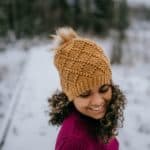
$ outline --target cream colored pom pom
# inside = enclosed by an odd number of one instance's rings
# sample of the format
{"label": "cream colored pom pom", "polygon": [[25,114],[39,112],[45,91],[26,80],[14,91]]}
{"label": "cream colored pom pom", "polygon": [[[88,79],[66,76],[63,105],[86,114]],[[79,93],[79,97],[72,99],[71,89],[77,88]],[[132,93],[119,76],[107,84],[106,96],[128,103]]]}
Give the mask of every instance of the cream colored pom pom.
{"label": "cream colored pom pom", "polygon": [[77,34],[71,27],[61,27],[63,28],[58,28],[56,31],[56,35],[51,35],[51,36],[53,39],[53,49],[57,49],[58,47],[71,40],[79,36]]}

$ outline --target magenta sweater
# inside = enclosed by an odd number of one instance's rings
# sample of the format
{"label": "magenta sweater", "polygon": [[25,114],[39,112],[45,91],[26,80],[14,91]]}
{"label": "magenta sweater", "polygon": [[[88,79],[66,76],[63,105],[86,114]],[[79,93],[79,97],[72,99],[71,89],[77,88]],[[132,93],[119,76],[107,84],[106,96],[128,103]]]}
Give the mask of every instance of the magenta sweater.
{"label": "magenta sweater", "polygon": [[116,138],[111,139],[108,144],[104,144],[97,138],[91,135],[88,129],[88,124],[90,124],[90,121],[89,123],[87,122],[91,120],[90,119],[87,121],[86,117],[81,117],[81,114],[79,112],[75,111],[68,116],[64,121],[60,129],[57,139],[55,147],[55,150],[119,150],[119,146],[118,142]]}

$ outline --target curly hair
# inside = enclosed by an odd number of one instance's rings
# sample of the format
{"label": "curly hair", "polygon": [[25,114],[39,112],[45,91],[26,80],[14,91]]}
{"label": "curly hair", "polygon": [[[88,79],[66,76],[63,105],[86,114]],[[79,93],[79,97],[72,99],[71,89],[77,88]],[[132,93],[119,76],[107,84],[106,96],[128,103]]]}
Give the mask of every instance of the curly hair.
{"label": "curly hair", "polygon": [[[109,139],[113,137],[114,136],[118,135],[118,128],[123,126],[124,117],[123,116],[123,111],[125,107],[126,102],[126,98],[122,91],[120,89],[118,85],[116,85],[112,84],[112,97],[107,109],[107,111],[105,115],[102,119],[95,120],[94,123],[94,128],[92,128],[92,134],[93,134],[101,139],[104,143],[108,143]],[[65,118],[72,112],[74,107],[73,103],[69,101],[67,96],[62,92],[56,91],[48,100],[49,106],[51,111],[49,113],[50,118],[49,122],[50,124],[60,126]]]}

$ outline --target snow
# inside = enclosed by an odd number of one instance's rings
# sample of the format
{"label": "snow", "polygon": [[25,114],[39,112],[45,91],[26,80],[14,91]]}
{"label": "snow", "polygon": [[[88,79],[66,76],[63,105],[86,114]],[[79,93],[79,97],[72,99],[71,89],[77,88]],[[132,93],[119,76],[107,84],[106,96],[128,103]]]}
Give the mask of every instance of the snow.
{"label": "snow", "polygon": [[[58,78],[56,78],[55,69],[54,67],[49,65],[52,60],[50,56],[48,51],[42,51],[40,47],[38,47],[39,51],[36,47],[30,51],[30,56],[28,61],[22,78],[20,82],[22,87],[18,86],[20,87],[18,91],[17,90],[16,98],[20,100],[19,101],[18,106],[14,114],[14,118],[13,116],[10,128],[6,137],[6,142],[4,145],[3,149],[9,150],[10,149],[15,150],[20,149],[24,150],[29,149],[42,149],[45,145],[45,149],[49,147],[52,147],[52,144],[54,144],[54,138],[56,135],[55,131],[57,132],[55,128],[50,128],[48,125],[47,105],[47,99],[52,90],[57,88]],[[51,73],[53,72],[54,74]]]}
{"label": "snow", "polygon": [[[11,118],[12,121],[10,127],[6,136],[6,139],[2,150],[30,150],[34,149],[38,150],[45,149],[49,150],[53,150],[56,138],[59,128],[50,126],[48,124],[48,105],[47,100],[50,95],[58,88],[60,88],[58,76],[57,72],[53,64],[53,54],[49,50],[51,45],[47,44],[32,48],[29,52],[28,56],[28,60],[26,65],[22,76],[19,83],[20,84],[15,97],[20,100],[17,105],[17,108]],[[128,103],[127,107],[125,111],[125,121],[124,128],[120,129],[120,133],[118,137],[120,142],[121,150],[134,150],[132,149],[141,150],[148,150],[150,147],[150,142],[149,138],[150,134],[150,125],[149,106],[150,86],[149,81],[150,79],[149,64],[138,65],[130,66],[126,65],[122,66],[113,66],[113,77],[115,82],[120,85],[126,94],[128,99]]]}
{"label": "snow", "polygon": [[[0,53],[0,102],[4,105],[0,105],[0,111],[3,117],[0,117],[0,138],[5,131],[5,142],[1,150],[42,150],[40,149],[49,150],[54,150],[54,146],[59,128],[57,127],[49,126],[48,122],[49,118],[48,113],[49,111],[47,99],[56,89],[60,89],[58,74],[53,64],[53,52],[50,51],[51,43],[46,43],[42,41],[28,47],[28,51],[15,50],[23,48],[21,46],[7,47],[11,50]],[[143,25],[135,21],[135,25],[138,24],[137,26],[131,26],[127,33],[128,40],[126,42],[124,46],[124,57],[122,65],[112,65],[113,75],[113,79],[115,83],[120,85],[127,97],[128,103],[125,110],[125,116],[124,127],[120,129],[118,138],[120,143],[120,150],[150,150],[150,112],[149,107],[150,103],[149,99],[150,95],[150,52],[148,51],[150,46],[149,39],[150,41],[149,33],[150,29],[146,23],[144,23],[144,30]],[[113,40],[108,38],[103,40],[98,38],[92,38],[102,46],[109,57],[110,55]],[[9,122],[9,126],[5,126],[7,122]],[[12,112],[12,108],[14,108]]]}
{"label": "snow", "polygon": [[124,127],[121,131],[119,135],[121,150],[129,149],[134,150],[132,149],[138,150],[142,149],[145,150],[149,150],[150,146],[150,138],[149,140],[150,132],[150,121],[149,110],[150,84],[150,74],[149,72],[150,68],[150,64],[141,64],[143,65],[134,66],[134,68],[132,67],[113,66],[114,74],[114,78],[115,82],[119,84],[125,92],[127,96],[128,102],[128,104],[125,111],[125,122]]}
{"label": "snow", "polygon": [[[10,102],[11,97],[16,84],[19,78],[19,75],[22,69],[20,68],[23,68],[26,56],[26,52],[19,49],[15,50],[12,49],[12,51],[8,50],[4,51],[0,53],[0,123],[5,116],[4,110],[5,111],[7,109],[8,105]],[[0,126],[1,128],[1,123]]]}

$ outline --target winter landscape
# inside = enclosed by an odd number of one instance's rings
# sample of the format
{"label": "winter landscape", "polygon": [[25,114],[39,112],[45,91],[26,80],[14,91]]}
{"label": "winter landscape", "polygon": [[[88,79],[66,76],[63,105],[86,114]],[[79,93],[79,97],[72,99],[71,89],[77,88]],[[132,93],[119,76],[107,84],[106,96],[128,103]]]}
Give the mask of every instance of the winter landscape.
{"label": "winter landscape", "polygon": [[[54,150],[55,141],[59,128],[50,126],[48,123],[49,117],[48,115],[49,111],[47,99],[56,89],[60,89],[59,81],[57,72],[53,64],[53,51],[51,51],[52,44],[50,40],[48,40],[36,38],[30,41],[25,39],[18,40],[6,45],[5,46],[7,50],[0,52],[0,150]],[[120,150],[150,150],[150,107],[150,51],[150,22],[145,20],[141,21],[133,18],[132,23],[126,32],[127,36],[127,39],[124,44],[123,49],[124,53],[122,63],[121,65],[113,65],[113,79],[115,83],[120,85],[127,97],[127,103],[124,115],[125,116],[124,125],[119,131],[118,139],[120,143]],[[105,38],[92,37],[90,37],[103,47],[109,57],[111,54],[113,41],[111,37]],[[134,3],[130,0],[128,0],[131,5],[135,4],[141,4],[138,0]],[[148,2],[149,1],[145,1],[147,6]]]}

